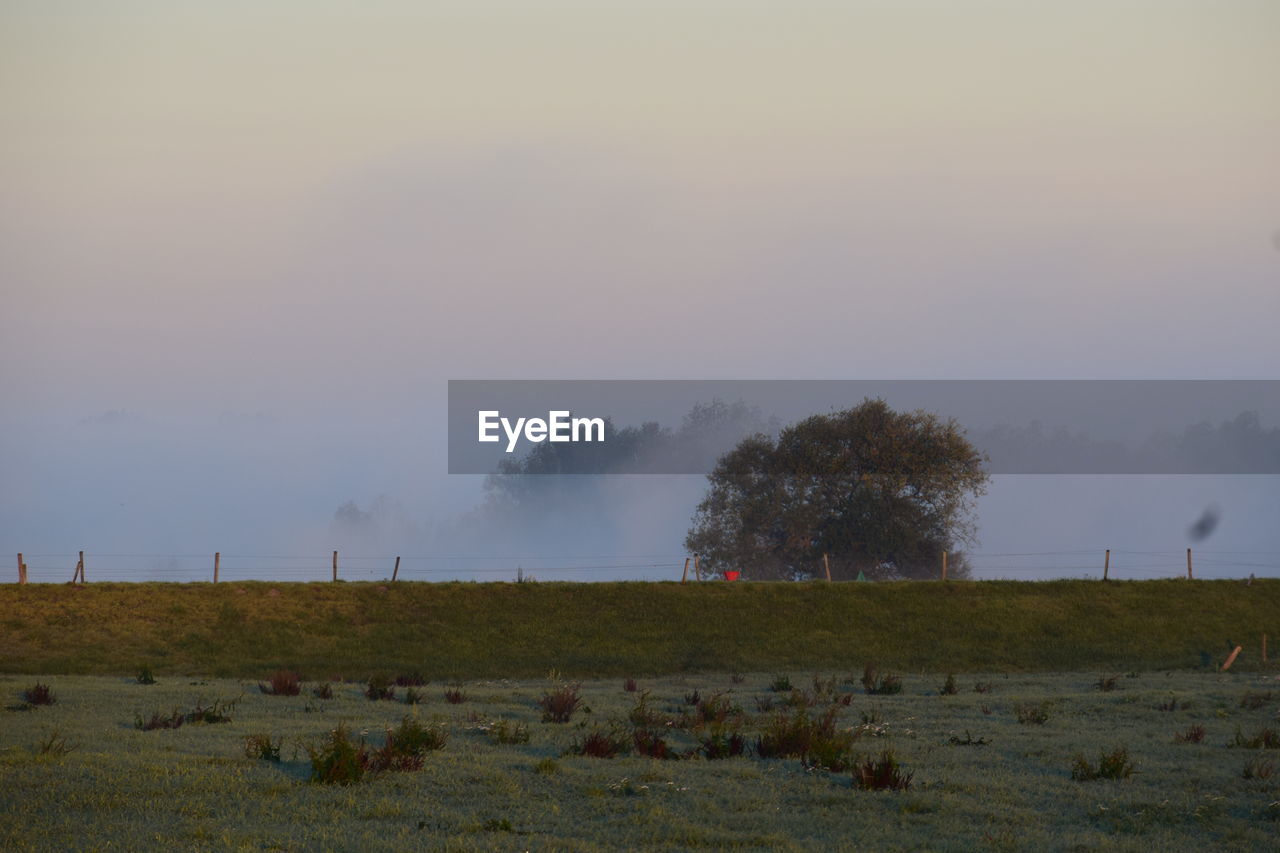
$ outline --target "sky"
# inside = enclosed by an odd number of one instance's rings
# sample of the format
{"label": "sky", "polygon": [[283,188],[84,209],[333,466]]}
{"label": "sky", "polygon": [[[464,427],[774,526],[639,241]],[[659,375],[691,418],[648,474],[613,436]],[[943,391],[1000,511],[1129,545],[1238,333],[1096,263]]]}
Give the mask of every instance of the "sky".
{"label": "sky", "polygon": [[[326,552],[334,507],[389,494],[414,518],[447,518],[478,498],[478,480],[445,475],[444,382],[458,378],[1275,378],[1280,342],[1280,6],[1272,2],[707,2],[158,2],[0,2],[0,547],[38,549],[206,550],[231,538],[247,547]],[[984,542],[1012,532],[995,503],[983,518]],[[684,530],[667,519],[653,537],[675,551]]]}

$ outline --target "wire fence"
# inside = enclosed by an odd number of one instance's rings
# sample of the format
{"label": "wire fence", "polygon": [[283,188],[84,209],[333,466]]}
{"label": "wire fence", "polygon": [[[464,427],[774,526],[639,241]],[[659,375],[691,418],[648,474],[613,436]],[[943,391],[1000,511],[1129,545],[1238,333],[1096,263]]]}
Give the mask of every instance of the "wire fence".
{"label": "wire fence", "polygon": [[[10,582],[63,583],[75,580],[108,582],[355,581],[534,581],[623,581],[720,580],[723,576],[703,570],[694,556],[682,553],[582,555],[508,554],[477,555],[443,554],[422,555],[274,554],[194,553],[185,554],[64,552],[20,554],[17,570],[7,576]],[[1111,550],[1094,548],[1063,551],[1023,552],[970,552],[963,554],[972,580],[1037,580],[1082,579],[1134,580],[1190,577],[1205,579],[1280,577],[1280,551],[1150,550]],[[820,565],[814,577],[824,576]],[[750,580],[749,570],[740,579]]]}

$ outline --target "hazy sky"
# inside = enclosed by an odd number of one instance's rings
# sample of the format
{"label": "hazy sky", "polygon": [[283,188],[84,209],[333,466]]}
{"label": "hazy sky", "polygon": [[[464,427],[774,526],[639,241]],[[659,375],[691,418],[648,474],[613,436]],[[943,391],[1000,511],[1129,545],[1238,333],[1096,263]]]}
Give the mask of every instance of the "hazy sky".
{"label": "hazy sky", "polygon": [[[391,492],[422,514],[468,484],[442,480],[444,381],[449,378],[1006,378],[1274,378],[1280,342],[1280,5],[1273,2],[577,2],[0,2],[0,523],[0,546],[112,528],[146,540],[156,526],[209,533],[209,516],[324,525],[339,501]],[[121,482],[152,499],[148,512],[111,525],[95,506],[120,504]]]}

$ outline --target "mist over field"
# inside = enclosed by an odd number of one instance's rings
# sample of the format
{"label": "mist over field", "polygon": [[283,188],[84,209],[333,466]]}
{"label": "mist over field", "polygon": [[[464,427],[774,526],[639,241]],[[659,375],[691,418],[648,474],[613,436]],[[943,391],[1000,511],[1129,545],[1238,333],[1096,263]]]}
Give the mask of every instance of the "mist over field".
{"label": "mist over field", "polygon": [[[332,549],[354,556],[455,558],[418,564],[468,576],[476,569],[554,566],[559,556],[608,555],[606,576],[671,576],[625,556],[657,554],[678,568],[689,517],[706,483],[699,477],[618,478],[582,486],[581,508],[541,525],[477,523],[484,478],[446,474],[445,382],[461,378],[1269,379],[1280,360],[1274,318],[1280,315],[1280,106],[1275,4],[1170,2],[1154,16],[1144,4],[1083,3],[1051,9],[999,2],[947,5],[693,3],[657,8],[560,3],[312,4],[6,4],[0,17],[0,547],[70,576],[69,553],[149,555],[117,561],[132,572],[205,571],[206,554],[308,555],[322,578]],[[1142,565],[1176,567],[1195,522],[1215,506],[1221,519],[1197,549],[1272,552],[1218,567],[1228,574],[1274,573],[1280,544],[1277,477],[998,476],[978,508],[980,552],[1171,551]],[[283,565],[253,559],[239,565],[283,573]]]}

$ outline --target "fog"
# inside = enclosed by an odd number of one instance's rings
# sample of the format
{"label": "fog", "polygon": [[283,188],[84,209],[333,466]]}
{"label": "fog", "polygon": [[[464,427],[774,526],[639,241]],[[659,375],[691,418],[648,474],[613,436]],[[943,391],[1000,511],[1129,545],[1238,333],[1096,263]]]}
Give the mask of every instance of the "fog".
{"label": "fog", "polygon": [[[510,577],[518,567],[552,578],[567,556],[583,556],[564,577],[673,576],[684,567],[680,543],[705,481],[698,477],[616,477],[593,492],[594,514],[561,518],[553,536],[474,527],[484,477],[448,474],[447,381],[462,379],[1271,379],[1280,360],[1274,318],[1280,315],[1280,98],[1275,4],[1168,2],[1155,17],[1142,7],[1087,2],[1049,11],[995,1],[968,6],[862,3],[612,5],[480,3],[174,4],[142,0],[127,5],[6,3],[0,17],[0,550],[26,553],[34,579],[68,579],[78,550],[87,550],[88,578],[204,575],[215,550],[249,575],[328,578],[335,548],[346,576],[381,576],[398,553],[419,577]],[[1197,550],[1265,552],[1220,569],[1277,572],[1276,477],[1000,475],[979,507],[981,553],[1087,553],[1071,566],[1097,562],[1102,549],[1173,552],[1174,572],[1190,528],[1214,505],[1221,518]],[[1170,429],[1236,417],[1239,407],[1171,419]],[[1058,412],[1042,428],[1077,427]]]}

